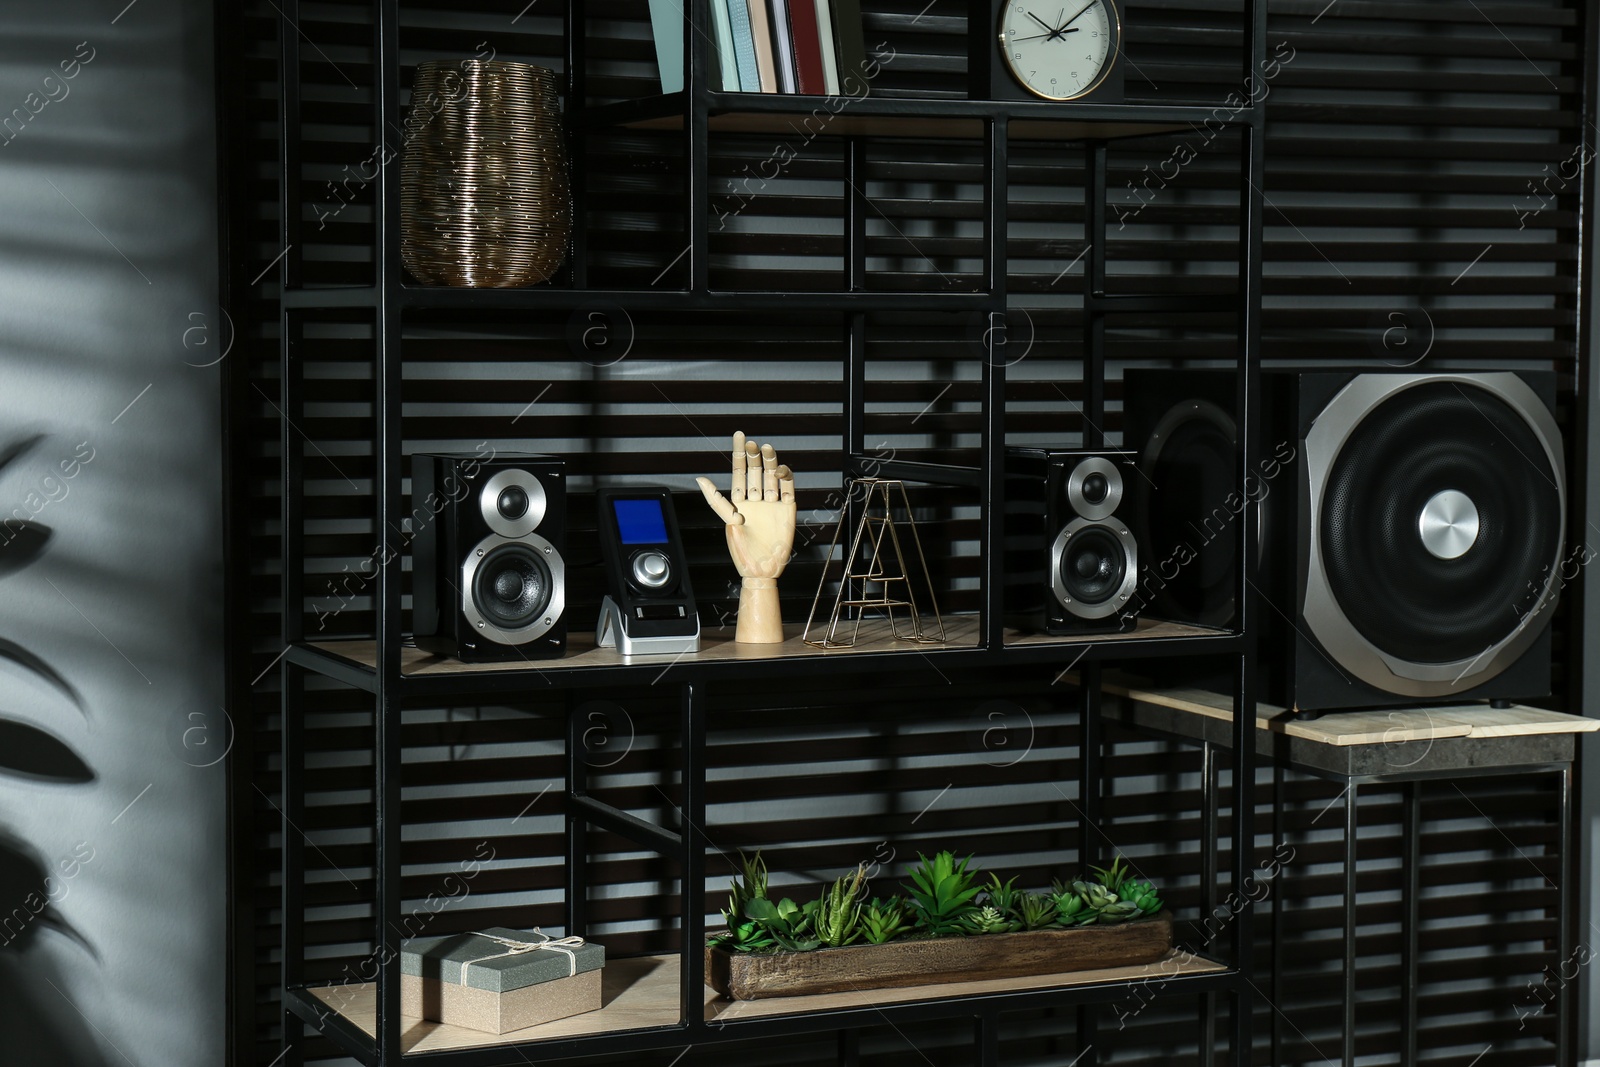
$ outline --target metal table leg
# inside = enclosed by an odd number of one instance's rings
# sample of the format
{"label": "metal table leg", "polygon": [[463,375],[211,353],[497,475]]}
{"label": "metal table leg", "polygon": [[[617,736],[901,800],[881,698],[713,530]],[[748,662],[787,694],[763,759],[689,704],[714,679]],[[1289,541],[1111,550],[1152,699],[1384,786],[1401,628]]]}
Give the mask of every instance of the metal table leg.
{"label": "metal table leg", "polygon": [[1343,1062],[1344,1067],[1354,1067],[1356,1056],[1355,1048],[1356,1030],[1355,1018],[1356,998],[1357,933],[1358,787],[1353,780],[1345,791],[1345,803],[1344,942]]}
{"label": "metal table leg", "polygon": [[1401,937],[1402,979],[1402,1064],[1416,1064],[1418,1051],[1418,970],[1421,879],[1420,872],[1421,783],[1408,782],[1403,785],[1402,862],[1404,885]]}

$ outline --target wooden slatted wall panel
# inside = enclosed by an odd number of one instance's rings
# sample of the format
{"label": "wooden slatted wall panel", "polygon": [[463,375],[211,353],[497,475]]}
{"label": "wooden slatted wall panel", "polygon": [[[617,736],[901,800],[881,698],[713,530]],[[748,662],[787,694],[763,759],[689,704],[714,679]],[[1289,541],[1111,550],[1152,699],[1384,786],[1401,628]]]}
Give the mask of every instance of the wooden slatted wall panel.
{"label": "wooden slatted wall panel", "polygon": [[[1271,5],[1265,355],[1278,361],[1405,363],[1427,348],[1427,367],[1556,367],[1569,395],[1575,359],[1577,202],[1571,164],[1580,157],[1581,4],[1546,0],[1513,5],[1287,0]],[[621,363],[576,346],[565,314],[415,318],[407,324],[406,449],[494,443],[568,452],[582,485],[624,473],[676,487],[710,627],[733,607],[715,527],[688,489],[735,427],[776,439],[800,474],[801,506],[813,551],[784,586],[792,611],[803,611],[837,504],[844,322],[836,316],[686,316],[622,308],[632,349]],[[860,859],[945,845],[970,848],[1036,882],[1079,859],[1075,827],[1076,717],[1064,685],[1029,697],[1032,674],[949,687],[931,671],[892,690],[715,693],[712,837],[720,850],[765,846],[783,880],[825,878]],[[1432,1064],[1520,1064],[1549,1063],[1547,1017],[1516,1030],[1553,927],[1551,796],[1538,785],[1451,786],[1428,790],[1422,1049]],[[407,713],[405,893],[415,906],[492,848],[470,896],[429,920],[430,933],[493,921],[559,926],[559,724],[570,708],[559,704]],[[276,275],[243,289],[278,253],[276,10],[251,1],[239,12],[240,164],[234,173],[242,387],[237,440],[249,452],[238,543],[254,631],[242,676],[253,680],[278,655]],[[1082,153],[1075,147],[1012,145],[1009,287],[1034,345],[1007,382],[1010,439],[1071,444],[1081,431]],[[373,549],[370,325],[353,316],[325,316],[307,327],[308,409],[297,438],[308,477],[308,629],[357,635],[372,625],[357,573]],[[1230,141],[1202,130],[1112,148],[1111,274],[1118,287],[1220,293],[1235,281],[1239,187]],[[305,279],[317,285],[371,280],[372,59],[362,2],[303,5]],[[771,139],[719,133],[712,141],[713,277],[728,289],[838,286],[847,172],[838,142],[817,137],[770,178]],[[869,285],[887,290],[964,291],[977,286],[982,159],[971,144],[867,143]],[[314,972],[334,981],[368,946],[371,708],[347,692],[320,689],[314,697],[308,826]],[[978,441],[980,321],[949,315],[874,315],[869,324],[867,449],[904,458],[971,457]],[[683,284],[682,135],[623,130],[588,139],[590,283],[615,287]],[[1270,829],[1274,801],[1266,774],[1259,784],[1257,863],[1287,837],[1298,857],[1280,885],[1297,969],[1285,974],[1278,1007],[1293,1024],[1284,1062],[1319,1062],[1335,1052],[1339,842],[1315,818],[1337,788],[1293,780],[1288,826]],[[1192,917],[1198,913],[1199,765],[1195,751],[1118,736],[1104,830]],[[1150,100],[1221,100],[1238,89],[1239,6],[1208,0],[1128,5],[1129,92]],[[254,771],[253,859],[239,875],[255,894],[256,1062],[270,1065],[282,1051],[276,1004],[276,674],[251,685],[241,745]],[[1364,799],[1360,958],[1365,1055],[1395,1048],[1397,802],[1381,791]],[[674,797],[671,696],[641,690],[595,702],[595,762],[610,800],[660,818]],[[405,6],[404,62],[493,53],[560,66],[562,26],[554,11],[483,2],[472,11]],[[894,47],[873,92],[961,95],[966,22],[960,3],[874,0],[868,36]],[[595,860],[597,934],[621,952],[671,947],[674,924],[656,913],[675,871],[603,836]],[[1106,432],[1120,434],[1120,375],[1128,366],[1229,359],[1238,344],[1230,316],[1186,314],[1113,319]],[[1162,1000],[1102,1010],[1096,1042],[1105,1063],[1192,1062],[1202,1004]],[[655,74],[643,2],[600,0],[591,5],[595,102],[646,95]],[[974,604],[977,513],[970,493],[928,489],[918,509],[943,523],[932,561],[951,610]],[[1005,1062],[1068,1063],[1081,1052],[1074,1011],[1008,1016]],[[908,1036],[883,1027],[862,1037],[868,1063],[961,1063],[971,1030],[955,1021]],[[775,1063],[832,1063],[834,1047],[826,1039],[758,1050]],[[574,598],[593,597],[594,573],[577,568]],[[573,522],[580,544],[593,520],[579,502]],[[1260,1009],[1258,1063],[1275,1012]]]}

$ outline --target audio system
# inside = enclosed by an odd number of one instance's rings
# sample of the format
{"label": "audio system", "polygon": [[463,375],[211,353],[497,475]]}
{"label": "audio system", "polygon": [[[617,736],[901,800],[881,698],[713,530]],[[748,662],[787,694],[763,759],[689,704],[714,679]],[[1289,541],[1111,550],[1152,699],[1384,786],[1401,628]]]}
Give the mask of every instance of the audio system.
{"label": "audio system", "polygon": [[1235,545],[1244,508],[1226,502],[1253,499],[1260,503],[1259,629],[1267,699],[1303,711],[1443,701],[1527,699],[1548,694],[1551,677],[1549,622],[1559,587],[1566,506],[1562,440],[1553,415],[1555,383],[1550,373],[1263,372],[1262,462],[1240,492],[1231,404],[1237,377],[1231,372],[1129,372],[1125,379],[1127,442],[1143,449],[1138,529],[1152,540],[1152,553],[1189,548],[1190,562],[1150,592],[1150,610],[1183,621],[1227,625],[1234,621]]}
{"label": "audio system", "polygon": [[566,648],[564,539],[566,524],[566,500],[562,460],[552,456],[501,453],[489,458],[463,454],[418,454],[413,457],[412,500],[429,502],[434,515],[420,519],[414,535],[413,626],[417,648],[469,662],[559,657]]}
{"label": "audio system", "polygon": [[1136,615],[1130,608],[1141,570],[1139,544],[1122,516],[1131,478],[1137,477],[1134,455],[1128,452],[1010,448],[1006,449],[1005,488],[1006,614],[1011,625],[1050,634],[1123,631],[1132,627]]}
{"label": "audio system", "polygon": [[605,489],[597,493],[597,516],[609,591],[603,600],[595,640],[599,647],[616,647],[622,655],[691,653],[699,650],[700,622],[690,582],[689,571],[670,492],[665,488]]}

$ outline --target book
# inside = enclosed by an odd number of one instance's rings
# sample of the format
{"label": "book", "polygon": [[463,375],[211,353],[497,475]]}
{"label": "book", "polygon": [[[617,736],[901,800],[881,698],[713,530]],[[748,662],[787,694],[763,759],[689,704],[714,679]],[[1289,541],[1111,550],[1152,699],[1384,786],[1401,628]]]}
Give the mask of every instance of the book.
{"label": "book", "polygon": [[792,38],[789,31],[788,0],[770,0],[771,28],[775,51],[775,64],[780,92],[791,94],[798,92]]}
{"label": "book", "polygon": [[864,24],[859,0],[830,0],[832,9],[834,36],[838,57],[838,69],[842,92],[855,96],[863,95],[866,87],[867,54],[864,39]]}
{"label": "book", "polygon": [[768,11],[767,0],[748,0],[749,19],[754,40],[755,53],[761,93],[775,93],[779,91],[771,25]]}
{"label": "book", "polygon": [[840,85],[830,0],[814,0],[818,28],[819,48],[822,62],[825,92],[831,96],[839,95]]}
{"label": "book", "polygon": [[788,0],[789,24],[794,48],[798,93],[806,95],[824,95],[826,91],[815,4],[806,0]]}
{"label": "book", "polygon": [[738,92],[740,88],[738,63],[734,48],[732,28],[729,10],[729,0],[709,0],[719,67],[720,89],[727,92]]}
{"label": "book", "polygon": [[727,4],[738,71],[739,89],[744,92],[761,92],[752,29],[747,0],[716,0]]}
{"label": "book", "polygon": [[680,5],[674,0],[648,0],[662,93],[680,92],[684,87],[683,66],[683,35],[686,18]]}

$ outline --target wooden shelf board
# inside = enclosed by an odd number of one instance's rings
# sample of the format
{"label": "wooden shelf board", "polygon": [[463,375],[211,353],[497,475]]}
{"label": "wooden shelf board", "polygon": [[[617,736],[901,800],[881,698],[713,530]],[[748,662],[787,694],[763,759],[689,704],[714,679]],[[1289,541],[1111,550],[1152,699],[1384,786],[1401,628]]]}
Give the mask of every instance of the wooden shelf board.
{"label": "wooden shelf board", "polygon": [[[700,651],[694,654],[622,657],[615,649],[595,647],[592,633],[586,630],[570,634],[567,654],[561,658],[468,663],[407,647],[402,650],[401,673],[411,677],[468,675],[489,672],[518,671],[560,671],[627,666],[676,665],[738,661],[765,661],[803,658],[816,659],[873,653],[924,654],[953,650],[974,650],[980,647],[979,617],[971,614],[944,615],[944,642],[916,642],[894,638],[887,620],[874,618],[863,621],[858,639],[852,647],[821,649],[802,641],[802,625],[785,625],[785,642],[773,646],[735,643],[732,626],[702,635]],[[1143,620],[1130,632],[1056,636],[1007,630],[1004,636],[1005,647],[1072,646],[1142,639],[1226,636],[1224,631],[1177,623]],[[377,669],[377,647],[371,639],[314,642],[311,647],[368,670]],[[812,636],[817,638],[824,630],[820,623],[813,625]]]}
{"label": "wooden shelf board", "polygon": [[[679,959],[675,954],[609,960],[603,973],[603,1005],[599,1010],[499,1036],[456,1026],[408,1018],[402,1021],[402,1047],[405,1054],[509,1045],[679,1025]],[[850,1008],[865,1008],[941,999],[1224,972],[1223,964],[1175,951],[1162,961],[1138,966],[896,989],[881,989],[741,1002],[725,1000],[709,987],[704,988],[705,1019],[732,1022]],[[307,989],[308,994],[334,1010],[372,1038],[376,1035],[376,985],[369,983],[352,983]]]}
{"label": "wooden shelf board", "polygon": [[[1497,710],[1484,704],[1441,707],[1332,712],[1312,721],[1288,719],[1283,708],[1258,702],[1256,728],[1335,746],[1394,744],[1406,741],[1451,738],[1480,738],[1590,732],[1600,730],[1600,720],[1521,705]],[[1158,689],[1126,677],[1104,681],[1104,691],[1129,699],[1232,722],[1232,697],[1203,690],[1174,688]]]}
{"label": "wooden shelf board", "polygon": [[1133,631],[1121,632],[1108,632],[1067,635],[1051,635],[1007,629],[1004,636],[1005,646],[1077,645],[1116,641],[1193,637],[1227,637],[1227,631],[1176,622],[1154,620],[1139,618]]}
{"label": "wooden shelf board", "polygon": [[[785,642],[774,645],[739,644],[733,640],[733,627],[712,633],[702,633],[700,652],[691,654],[623,657],[613,648],[596,648],[592,632],[582,631],[570,634],[567,653],[563,658],[484,663],[466,663],[407,647],[402,650],[402,673],[409,676],[453,675],[512,670],[551,671],[601,667],[636,666],[798,658],[818,658],[889,652],[922,653],[978,647],[978,619],[971,615],[946,616],[944,643],[924,643],[893,639],[887,621],[874,619],[863,622],[859,639],[853,647],[824,650],[807,644],[801,639],[802,625],[785,625]],[[371,639],[315,643],[315,647],[368,668],[376,667],[376,644]],[[813,626],[813,637],[820,633],[821,626]]]}
{"label": "wooden shelf board", "polygon": [[[857,136],[905,139],[935,139],[974,140],[982,136],[985,122],[978,118],[959,116],[907,116],[851,114],[847,111],[832,115],[824,109],[811,128],[800,124],[808,116],[804,113],[732,112],[709,115],[708,126],[712,132],[808,137],[806,135]],[[1122,139],[1189,130],[1188,126],[1162,122],[1095,122],[1055,119],[1022,119],[1010,123],[1011,139],[1071,142],[1093,139]],[[625,123],[637,129],[682,130],[683,116],[657,116]]]}

